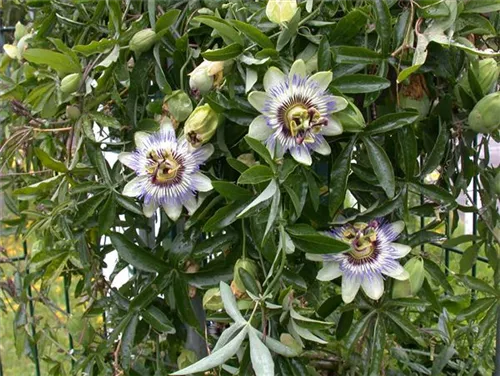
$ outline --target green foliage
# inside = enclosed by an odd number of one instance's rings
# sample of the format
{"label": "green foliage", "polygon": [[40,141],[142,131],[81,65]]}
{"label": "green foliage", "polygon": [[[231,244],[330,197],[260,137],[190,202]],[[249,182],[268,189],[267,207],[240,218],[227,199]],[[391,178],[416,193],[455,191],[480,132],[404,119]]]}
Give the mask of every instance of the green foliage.
{"label": "green foliage", "polygon": [[[420,0],[300,1],[292,17],[278,25],[266,18],[266,2],[210,0],[86,1],[63,2],[38,0],[8,9],[19,23],[8,39],[0,59],[1,179],[3,190],[0,307],[13,320],[13,350],[20,358],[40,358],[47,375],[141,375],[194,374],[215,369],[220,375],[304,375],[349,374],[488,375],[494,371],[495,326],[500,310],[499,231],[499,166],[490,146],[499,140],[498,64],[500,33],[500,0]],[[175,221],[161,208],[150,219],[144,215],[143,198],[130,198],[124,188],[135,176],[117,160],[119,153],[133,151],[145,136],[171,125],[182,138],[186,119],[200,106],[210,109],[210,125],[200,115],[191,129],[201,137],[193,145],[203,144],[216,150],[201,168],[214,188],[198,194]],[[322,124],[353,122],[326,138],[323,152],[312,153],[312,164],[301,163],[249,130],[259,121],[258,105],[266,94],[251,91],[268,89],[274,78],[292,69],[315,77],[345,110],[325,120],[310,109],[290,108],[282,114],[289,133],[300,139],[305,122],[320,133]],[[403,254],[400,279],[385,278],[380,299],[370,299],[370,286],[363,286],[351,302],[343,303],[349,282],[328,265],[337,256],[350,254],[354,243],[334,238],[326,230],[349,223],[367,223],[381,217],[401,230],[395,249]],[[63,278],[77,306],[70,313],[60,309],[61,297],[53,292]],[[28,243],[27,260],[10,262],[13,246]],[[464,214],[475,218],[475,234],[463,234]],[[171,174],[176,166],[169,165],[157,173]],[[320,275],[331,273],[334,281],[324,282]],[[74,349],[66,352],[68,334]],[[451,253],[464,252],[449,262]]]}

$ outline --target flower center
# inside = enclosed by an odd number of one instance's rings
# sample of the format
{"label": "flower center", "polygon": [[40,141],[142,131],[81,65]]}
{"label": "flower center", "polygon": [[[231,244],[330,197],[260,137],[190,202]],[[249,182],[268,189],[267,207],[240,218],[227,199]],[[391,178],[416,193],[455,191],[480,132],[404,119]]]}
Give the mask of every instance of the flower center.
{"label": "flower center", "polygon": [[285,126],[296,140],[299,145],[303,143],[313,143],[315,140],[313,135],[320,132],[322,126],[327,125],[327,119],[322,117],[319,111],[314,107],[308,107],[302,103],[295,103],[285,111]]}
{"label": "flower center", "polygon": [[180,171],[181,165],[168,151],[151,151],[148,155],[149,164],[147,168],[147,172],[152,176],[152,182],[156,184],[168,184],[174,182],[178,175]]}
{"label": "flower center", "polygon": [[377,242],[377,234],[375,228],[365,223],[357,223],[344,230],[343,234],[342,234],[346,241],[350,242],[352,249],[349,253],[354,260],[363,260],[373,257],[376,250]]}

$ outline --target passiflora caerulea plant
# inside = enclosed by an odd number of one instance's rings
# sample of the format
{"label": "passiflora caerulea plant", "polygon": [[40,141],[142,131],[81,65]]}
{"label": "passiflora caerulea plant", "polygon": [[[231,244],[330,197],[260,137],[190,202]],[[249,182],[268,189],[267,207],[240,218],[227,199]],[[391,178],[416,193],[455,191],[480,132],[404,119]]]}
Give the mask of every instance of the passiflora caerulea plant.
{"label": "passiflora caerulea plant", "polygon": [[[490,375],[500,361],[495,327],[500,318],[498,197],[500,193],[499,154],[500,101],[498,96],[500,11],[499,0],[226,1],[222,0],[29,1],[6,7],[6,23],[16,27],[7,35],[0,64],[1,180],[3,189],[0,306],[14,327],[1,333],[3,343],[13,336],[13,345],[0,348],[3,368],[19,366],[5,361],[4,350],[32,360],[48,375],[343,375]],[[63,291],[56,288],[63,280],[68,304],[61,309]],[[18,246],[24,246],[26,257],[12,257]]]}

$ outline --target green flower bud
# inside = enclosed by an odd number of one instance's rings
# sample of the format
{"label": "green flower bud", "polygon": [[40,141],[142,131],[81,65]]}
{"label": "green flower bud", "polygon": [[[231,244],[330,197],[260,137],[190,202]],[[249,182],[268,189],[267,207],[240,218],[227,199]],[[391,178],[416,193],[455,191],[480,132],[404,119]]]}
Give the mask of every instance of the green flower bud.
{"label": "green flower bud", "polygon": [[[500,70],[495,59],[491,58],[487,58],[473,64],[470,69],[476,78],[483,94],[486,95],[490,93],[495,87],[498,81]],[[460,105],[462,105],[459,87],[464,91],[472,98],[474,97],[467,74],[462,75],[454,89],[454,93],[458,100]]]}
{"label": "green flower bud", "polygon": [[395,280],[393,287],[392,296],[394,298],[400,298],[404,297],[415,296],[421,288],[423,284],[425,276],[425,271],[424,266],[423,259],[419,257],[414,257],[405,264],[404,268],[408,273],[410,277],[406,280]]}
{"label": "green flower bud", "polygon": [[290,21],[296,13],[297,9],[297,0],[269,0],[266,7],[266,15],[269,20],[274,23],[279,24]]}
{"label": "green flower bud", "polygon": [[235,264],[233,274],[233,282],[238,291],[242,293],[246,293],[246,289],[240,276],[239,271],[240,268],[246,270],[249,274],[255,278],[257,277],[258,267],[257,269],[257,264],[253,261],[249,259],[239,259]]}
{"label": "green flower bud", "polygon": [[224,307],[221,296],[220,289],[218,288],[212,288],[208,290],[207,290],[203,297],[202,304],[205,309],[215,311],[222,309]]}
{"label": "green flower bud", "polygon": [[348,101],[348,106],[343,110],[337,113],[333,114],[332,118],[340,123],[345,131],[350,132],[360,132],[366,127],[366,123],[362,113],[352,102]]}
{"label": "green flower bud", "polygon": [[168,105],[168,110],[177,122],[181,122],[187,119],[190,114],[192,113],[193,109],[192,103],[190,98],[184,91],[180,90],[175,90],[172,94],[165,97],[164,102]]}
{"label": "green flower bud", "polygon": [[81,114],[81,113],[78,107],[73,105],[68,105],[66,108],[66,116],[71,120],[77,120],[80,118]]}
{"label": "green flower bud", "polygon": [[419,119],[425,118],[428,114],[431,106],[431,102],[427,94],[427,88],[424,77],[423,75],[411,75],[408,84],[403,84],[400,89],[399,94],[399,106],[404,109],[408,109],[417,110],[419,114]]}
{"label": "green flower bud", "polygon": [[186,349],[183,349],[177,359],[177,366],[181,369],[185,368],[193,364],[198,360],[196,355],[194,351]]}
{"label": "green flower bud", "polygon": [[196,108],[187,119],[184,126],[184,135],[193,147],[197,147],[209,141],[216,131],[218,124],[218,114],[211,108],[209,104],[205,104]]}
{"label": "green flower bud", "polygon": [[19,22],[17,22],[15,26],[15,30],[14,35],[15,40],[18,41],[27,34],[27,31],[25,26]]}
{"label": "green flower bud", "polygon": [[209,61],[205,60],[198,66],[189,74],[190,78],[189,84],[192,91],[203,95],[210,91],[214,85],[220,81],[223,77],[224,63],[223,61]]}
{"label": "green flower bud", "polygon": [[70,94],[75,92],[79,87],[80,81],[82,77],[83,76],[79,73],[74,73],[66,76],[61,80],[61,84],[60,87],[62,92],[66,94]]}
{"label": "green flower bud", "polygon": [[129,49],[136,53],[140,53],[148,51],[152,47],[156,40],[156,33],[152,29],[148,28],[140,31],[135,34],[132,38],[129,43]]}
{"label": "green flower bud", "polygon": [[469,125],[475,132],[488,134],[493,132],[500,127],[500,92],[495,92],[484,97],[477,103],[469,115],[468,119]]}
{"label": "green flower bud", "polygon": [[4,44],[3,47],[5,53],[9,58],[13,59],[17,59],[18,57],[18,49],[16,45],[6,44]]}

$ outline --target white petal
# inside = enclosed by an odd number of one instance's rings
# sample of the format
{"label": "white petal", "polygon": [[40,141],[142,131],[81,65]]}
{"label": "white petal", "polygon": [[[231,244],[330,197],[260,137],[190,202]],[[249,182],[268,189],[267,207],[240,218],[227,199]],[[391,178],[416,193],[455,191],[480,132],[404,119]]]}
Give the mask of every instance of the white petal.
{"label": "white petal", "polygon": [[320,254],[318,254],[306,253],[306,259],[310,260],[311,261],[316,261],[320,262],[324,261],[323,256]]}
{"label": "white petal", "polygon": [[345,98],[338,96],[334,96],[335,100],[335,108],[334,112],[338,112],[344,109],[348,106],[348,102]]}
{"label": "white petal", "polygon": [[329,281],[337,278],[342,275],[342,272],[338,263],[334,262],[325,262],[323,268],[319,270],[318,274],[316,278],[321,281]]}
{"label": "white petal", "polygon": [[362,287],[364,291],[368,297],[374,300],[378,300],[382,296],[384,289],[384,281],[381,275],[376,274],[369,278],[365,277],[362,282]]}
{"label": "white petal", "polygon": [[412,249],[410,246],[402,244],[396,243],[390,243],[390,245],[393,249],[393,255],[397,258],[401,258],[407,255]]}
{"label": "white petal", "polygon": [[148,140],[150,136],[148,133],[141,131],[139,131],[134,134],[134,138],[135,144],[139,149],[146,147],[149,143],[148,144]]}
{"label": "white petal", "polygon": [[192,184],[194,189],[200,192],[207,192],[213,189],[210,178],[209,178],[202,173],[200,172],[196,172],[192,177],[193,179]]}
{"label": "white petal", "polygon": [[397,221],[390,224],[391,229],[394,236],[394,239],[402,232],[405,226],[405,223],[402,221]]}
{"label": "white petal", "polygon": [[279,69],[275,67],[270,67],[266,73],[263,80],[264,89],[267,91],[273,87],[278,85],[284,82],[284,78],[285,76],[283,72]]}
{"label": "white petal", "polygon": [[144,204],[143,207],[143,212],[145,216],[149,218],[153,216],[153,215],[156,211],[158,207],[156,203],[152,201],[148,204]]}
{"label": "white petal", "polygon": [[183,207],[181,203],[176,201],[173,202],[165,204],[162,205],[168,217],[173,221],[177,221],[177,220],[180,216]]}
{"label": "white petal", "polygon": [[289,80],[293,79],[293,76],[296,75],[303,77],[307,76],[306,75],[306,66],[303,60],[301,59],[297,59],[292,65],[290,69],[289,76]]}
{"label": "white petal", "polygon": [[213,154],[214,150],[214,146],[211,144],[206,144],[196,149],[193,153],[200,164],[203,163]]}
{"label": "white petal", "polygon": [[175,137],[175,130],[171,121],[169,118],[163,118],[160,127],[160,131],[166,135],[167,137],[171,139],[171,138]]}
{"label": "white petal", "polygon": [[183,204],[187,209],[188,210],[188,214],[191,215],[197,210],[199,206],[197,200],[195,196],[192,196],[186,200]]}
{"label": "white petal", "polygon": [[135,170],[136,160],[136,156],[135,158],[134,153],[127,152],[123,152],[118,155],[118,157],[119,161],[124,165],[130,168]]}
{"label": "white petal", "polygon": [[321,133],[324,135],[329,136],[333,136],[341,134],[343,132],[343,128],[340,122],[333,117],[329,117],[328,119],[328,123],[326,126],[322,127]]}
{"label": "white petal", "polygon": [[355,277],[346,277],[346,275],[344,275],[342,279],[342,298],[345,303],[349,303],[353,301],[356,295],[359,290],[361,282],[359,278]]}
{"label": "white petal", "polygon": [[320,142],[314,145],[313,148],[314,151],[322,155],[329,155],[331,152],[331,148],[327,141],[322,137],[319,138]]}
{"label": "white petal", "polygon": [[397,263],[396,264],[395,268],[390,268],[392,269],[386,268],[385,270],[381,271],[386,275],[395,279],[400,280],[406,280],[409,278],[409,274],[407,270],[405,270],[402,266]]}
{"label": "white petal", "polygon": [[268,96],[265,92],[255,91],[251,92],[248,96],[248,100],[251,105],[256,109],[261,112],[263,112],[263,109],[268,98]]}
{"label": "white petal", "polygon": [[131,197],[135,197],[139,196],[142,192],[142,188],[144,180],[147,177],[136,177],[126,184],[123,190],[122,194],[125,196]]}
{"label": "white petal", "polygon": [[318,72],[311,76],[308,80],[308,82],[312,82],[313,81],[319,85],[319,89],[324,90],[326,90],[331,82],[333,77],[332,72],[328,72],[324,71],[322,72]]}
{"label": "white petal", "polygon": [[260,141],[264,141],[268,139],[268,137],[273,133],[272,129],[268,126],[264,116],[260,115],[253,120],[249,127],[248,135],[251,137]]}
{"label": "white petal", "polygon": [[309,150],[304,146],[298,146],[290,149],[290,152],[292,156],[296,161],[305,165],[311,165],[312,163],[312,159]]}

